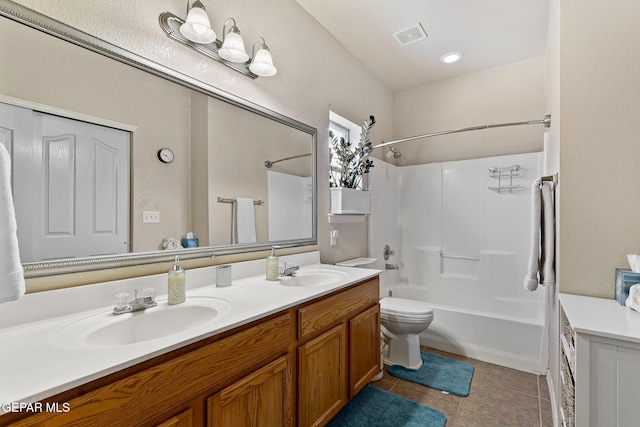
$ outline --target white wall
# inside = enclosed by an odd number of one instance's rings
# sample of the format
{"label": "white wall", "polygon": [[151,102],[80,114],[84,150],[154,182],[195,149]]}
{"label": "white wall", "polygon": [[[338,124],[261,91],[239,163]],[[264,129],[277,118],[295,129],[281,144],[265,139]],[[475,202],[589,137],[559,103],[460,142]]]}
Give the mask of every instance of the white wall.
{"label": "white wall", "polygon": [[[551,114],[552,118],[551,124],[544,149],[545,153],[545,175],[558,174],[560,167],[560,123],[561,119],[560,106],[560,0],[550,0],[547,43],[546,92],[547,111]],[[562,185],[558,185],[555,192],[556,212],[556,279],[557,283],[553,292],[547,292],[547,314],[548,356],[548,366],[547,381],[551,396],[553,409],[556,419],[558,415],[557,408],[560,389],[559,358],[560,354],[559,345],[559,317],[557,297],[559,286],[561,267],[559,260],[559,252],[561,251],[559,235],[559,226],[561,219],[560,205],[562,189]]]}
{"label": "white wall", "polygon": [[[541,57],[424,86],[396,94],[396,110],[395,131],[397,139],[434,132],[488,124],[525,121],[542,119],[547,113],[545,98],[545,58]],[[452,134],[395,145],[404,154],[395,164],[408,165],[440,161],[458,160],[537,151],[542,151],[542,136],[544,129],[542,125],[492,129]]]}
{"label": "white wall", "polygon": [[636,47],[640,36],[640,3],[634,0],[624,0],[613,2],[589,2],[588,8],[579,0],[561,0],[560,31],[560,94],[559,98],[560,118],[560,186],[561,190],[560,211],[560,292],[614,298],[614,272],[616,267],[628,268],[626,254],[640,252],[640,194],[637,190],[640,174],[637,161],[640,156],[640,121],[637,116],[640,109],[640,50]]}

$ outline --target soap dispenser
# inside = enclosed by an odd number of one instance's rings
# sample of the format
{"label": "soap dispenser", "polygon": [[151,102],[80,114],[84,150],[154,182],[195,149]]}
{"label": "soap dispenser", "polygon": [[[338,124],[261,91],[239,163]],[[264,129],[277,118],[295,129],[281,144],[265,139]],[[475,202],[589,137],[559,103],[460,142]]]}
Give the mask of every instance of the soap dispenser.
{"label": "soap dispenser", "polygon": [[173,268],[168,273],[168,304],[171,305],[179,304],[185,302],[186,292],[186,277],[185,272],[180,265],[179,256],[176,256]]}
{"label": "soap dispenser", "polygon": [[273,245],[271,254],[267,257],[266,276],[266,280],[273,281],[278,281],[279,264],[279,260],[274,250],[280,247]]}

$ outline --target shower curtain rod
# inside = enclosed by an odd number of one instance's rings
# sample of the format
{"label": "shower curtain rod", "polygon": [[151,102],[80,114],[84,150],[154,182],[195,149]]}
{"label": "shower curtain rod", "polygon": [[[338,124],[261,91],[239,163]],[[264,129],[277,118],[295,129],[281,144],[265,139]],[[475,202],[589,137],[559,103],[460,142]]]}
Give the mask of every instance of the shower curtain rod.
{"label": "shower curtain rod", "polygon": [[481,130],[500,127],[517,126],[524,125],[543,124],[546,128],[550,127],[551,119],[551,115],[546,115],[544,119],[518,122],[505,123],[476,126],[452,130],[448,130],[415,136],[381,143],[371,147],[368,151],[386,146],[418,139],[450,134],[477,130]]}
{"label": "shower curtain rod", "polygon": [[302,157],[311,156],[311,153],[306,153],[308,154],[304,154],[283,158],[278,160],[270,161],[268,160],[264,162],[264,163],[267,168],[271,168],[274,164],[282,161],[289,160]]}

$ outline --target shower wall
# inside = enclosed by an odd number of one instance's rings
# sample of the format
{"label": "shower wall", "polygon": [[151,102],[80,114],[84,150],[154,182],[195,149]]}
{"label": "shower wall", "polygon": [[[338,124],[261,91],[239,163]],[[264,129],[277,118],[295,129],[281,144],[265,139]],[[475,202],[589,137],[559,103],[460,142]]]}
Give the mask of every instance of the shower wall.
{"label": "shower wall", "polygon": [[[399,208],[401,199],[398,184],[400,168],[388,163],[374,160],[374,165],[369,174],[369,181],[368,186],[371,191],[371,214],[369,218],[369,256],[378,260],[369,267],[386,271],[380,275],[381,290],[387,288],[393,283],[400,281],[400,270],[385,270],[385,264],[395,265],[400,263],[400,228]],[[383,259],[384,245],[389,245],[395,253],[386,261]]]}
{"label": "shower wall", "polygon": [[[523,287],[530,243],[531,222],[530,217],[531,186],[534,179],[542,174],[542,153],[525,154],[399,167],[377,161],[370,174],[370,186],[372,190],[372,213],[369,220],[370,234],[370,256],[378,258],[376,268],[384,269],[387,263],[399,266],[399,270],[385,270],[381,276],[381,296],[387,296],[391,290],[394,297],[424,301],[434,309],[434,321],[420,337],[421,344],[431,347],[528,372],[545,373],[547,364],[547,341],[545,337],[545,300],[548,290],[542,287],[536,292],[526,291]],[[498,187],[497,180],[489,176],[489,168],[509,168],[519,164],[519,175],[510,183],[518,189],[495,192],[487,187]],[[388,261],[382,260],[382,248],[388,243],[396,252]],[[500,183],[509,187],[509,179]]]}
{"label": "shower wall", "polygon": [[300,176],[269,170],[267,174],[268,199],[268,235],[270,241],[288,240],[313,237],[311,233],[313,216],[312,205],[312,198],[313,190],[311,176]]}
{"label": "shower wall", "polygon": [[[540,318],[542,323],[544,292],[532,293],[523,289],[522,283],[527,266],[531,227],[530,212],[531,186],[534,179],[542,174],[543,153],[523,154],[400,167],[378,161],[370,174],[370,186],[372,190],[372,214],[370,220],[370,256],[378,258],[377,268],[384,269],[385,263],[399,264],[399,271],[384,271],[382,283],[382,295],[387,287],[401,282],[428,288],[430,297],[437,303],[491,311],[492,298],[516,298],[541,303]],[[491,191],[488,187],[498,187],[498,180],[489,176],[489,167],[509,168],[515,165],[519,165],[518,176],[512,180],[514,190]],[[389,261],[382,261],[382,247],[388,243],[396,252]],[[502,186],[509,188],[509,179],[501,179]]]}

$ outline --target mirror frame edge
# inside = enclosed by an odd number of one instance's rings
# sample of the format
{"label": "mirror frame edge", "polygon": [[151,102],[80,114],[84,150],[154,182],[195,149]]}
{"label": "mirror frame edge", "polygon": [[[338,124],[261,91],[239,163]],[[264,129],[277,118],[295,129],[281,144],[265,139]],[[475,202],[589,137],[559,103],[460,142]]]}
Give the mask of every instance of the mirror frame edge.
{"label": "mirror frame edge", "polygon": [[312,237],[307,238],[243,245],[213,246],[183,250],[138,252],[119,255],[76,258],[71,260],[63,260],[23,263],[25,278],[35,278],[55,275],[84,272],[172,261],[179,254],[183,260],[269,250],[274,243],[283,248],[317,245],[317,129],[311,126],[232,94],[140,56],[18,4],[8,0],[0,0],[0,16],[4,17],[30,27],[125,64],[193,90],[309,134],[312,138],[312,174],[314,178],[312,192]]}

